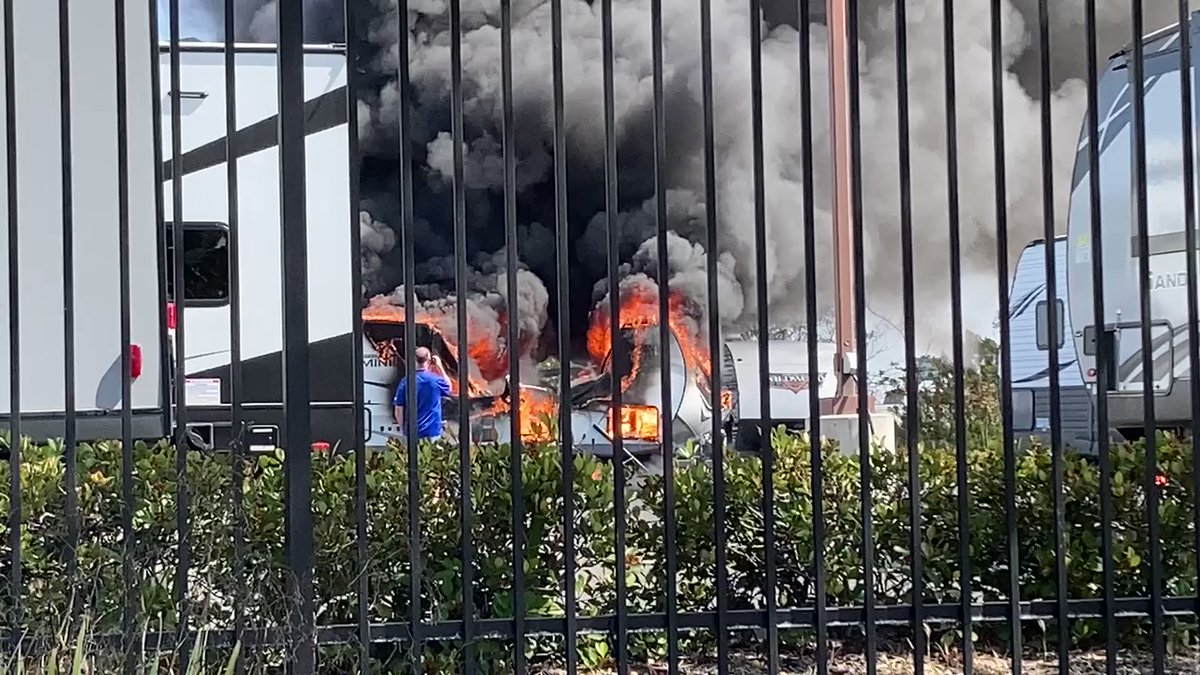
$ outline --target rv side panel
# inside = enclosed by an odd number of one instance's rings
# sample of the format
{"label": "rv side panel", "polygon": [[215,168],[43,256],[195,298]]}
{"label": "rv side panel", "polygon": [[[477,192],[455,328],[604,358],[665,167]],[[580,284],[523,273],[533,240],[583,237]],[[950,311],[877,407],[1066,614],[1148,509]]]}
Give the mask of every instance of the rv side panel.
{"label": "rv side panel", "polygon": [[[1132,197],[1135,191],[1131,152],[1133,145],[1130,105],[1131,88],[1127,52],[1114,56],[1099,81],[1100,152],[1099,157],[1103,267],[1104,324],[1098,332],[1109,335],[1115,346],[1107,371],[1113,375],[1109,383],[1096,383],[1096,329],[1094,325],[1091,218],[1088,166],[1090,149],[1086,129],[1081,131],[1072,181],[1069,227],[1071,308],[1085,375],[1092,386],[1108,386],[1108,412],[1112,426],[1133,437],[1144,434],[1143,383],[1143,347],[1141,337],[1139,251],[1136,223],[1132,217]],[[1186,257],[1184,239],[1180,106],[1179,35],[1177,27],[1145,40],[1146,177],[1149,278],[1151,325],[1151,364],[1154,383],[1156,427],[1177,428],[1190,423]],[[1199,24],[1192,23],[1192,46],[1197,44]]]}
{"label": "rv side panel", "polygon": [[[345,105],[346,61],[341,50],[307,48],[305,53],[307,188],[309,271],[309,338],[313,346],[311,375],[314,406],[314,433],[319,440],[352,440],[354,369],[352,343],[351,266],[357,258],[350,248],[349,195],[348,142]],[[237,128],[234,139],[239,159],[238,210],[240,260],[220,263],[239,265],[243,388],[238,398],[246,405],[247,419],[256,424],[278,424],[282,395],[281,235],[277,133],[277,54],[240,45],[237,52]],[[224,68],[224,53],[203,45],[181,46],[181,90],[187,95],[181,106],[183,197],[184,230],[210,247],[208,254],[216,260],[228,226]],[[232,392],[230,388],[230,303],[219,289],[203,300],[188,299],[184,321],[189,422],[212,423],[218,447],[227,436]],[[164,192],[168,222],[172,217],[170,106],[163,109]],[[163,53],[160,60],[164,83],[168,82],[169,54]],[[218,266],[210,270],[226,281],[229,273]]]}
{"label": "rv side panel", "polygon": [[[112,3],[72,3],[70,20],[72,172],[74,238],[75,398],[80,439],[110,438],[120,436],[121,372],[117,176],[116,57]],[[23,2],[14,5],[18,182],[20,364],[22,432],[37,440],[63,436],[65,354],[62,217],[61,116],[57,3]],[[152,131],[151,38],[147,3],[130,3],[126,5],[129,211],[132,343],[141,349],[141,374],[131,383],[136,437],[160,437],[164,432],[160,348],[155,199],[157,163]],[[11,373],[8,321],[0,329],[0,372]],[[12,408],[7,377],[0,391],[0,415],[7,418]],[[0,275],[0,295],[8,305],[8,275]],[[0,237],[0,256],[7,261],[9,241]]]}

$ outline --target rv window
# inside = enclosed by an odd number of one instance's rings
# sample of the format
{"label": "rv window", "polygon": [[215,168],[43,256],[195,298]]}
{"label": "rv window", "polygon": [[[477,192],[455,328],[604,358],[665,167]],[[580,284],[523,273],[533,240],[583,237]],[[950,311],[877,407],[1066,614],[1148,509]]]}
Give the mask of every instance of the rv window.
{"label": "rv window", "polygon": [[1030,431],[1035,427],[1034,402],[1034,392],[1030,390],[1014,389],[1012,395],[1013,431]]}
{"label": "rv window", "polygon": [[[228,228],[220,223],[185,223],[183,229],[185,303],[190,306],[223,306],[229,303],[229,273]],[[175,299],[174,278],[174,239],[171,224],[167,222],[166,253],[167,293],[169,298]]]}
{"label": "rv window", "polygon": [[[1036,309],[1036,336],[1038,349],[1047,352],[1050,348],[1050,341],[1048,333],[1049,328],[1048,307],[1048,302],[1044,300],[1038,303]],[[1062,299],[1056,299],[1057,312],[1056,327],[1057,348],[1061,349],[1064,345],[1065,325],[1065,311]]]}

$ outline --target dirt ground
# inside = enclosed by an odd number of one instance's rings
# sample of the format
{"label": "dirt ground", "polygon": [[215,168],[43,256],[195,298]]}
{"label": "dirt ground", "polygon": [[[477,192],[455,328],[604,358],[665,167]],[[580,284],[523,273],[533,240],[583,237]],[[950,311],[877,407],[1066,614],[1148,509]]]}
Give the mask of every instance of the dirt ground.
{"label": "dirt ground", "polygon": [[[1100,652],[1077,652],[1072,655],[1069,673],[1082,675],[1102,675],[1105,671],[1105,654]],[[977,675],[1007,675],[1012,671],[1009,656],[987,653],[976,653],[973,672]],[[829,675],[861,675],[867,672],[865,658],[860,654],[836,654],[831,656],[828,669]],[[1148,653],[1124,653],[1119,654],[1117,671],[1119,675],[1139,675],[1152,673],[1152,660]],[[878,675],[908,675],[914,672],[912,657],[888,654],[879,656],[876,671]],[[1168,657],[1165,672],[1173,675],[1200,674],[1200,652]],[[754,675],[767,672],[766,664],[760,656],[734,655],[729,669],[733,675]],[[1058,673],[1057,662],[1053,654],[1042,657],[1025,657],[1022,666],[1023,675],[1049,675]],[[925,671],[926,675],[961,675],[963,671],[956,658],[926,658]],[[813,658],[785,657],[781,665],[780,675],[810,675],[816,672]],[[715,663],[687,661],[681,663],[680,672],[698,675],[709,675],[717,672]],[[665,664],[643,664],[630,667],[630,672],[639,675],[659,675],[666,672]],[[561,675],[564,671],[557,669],[544,670],[544,675]]]}

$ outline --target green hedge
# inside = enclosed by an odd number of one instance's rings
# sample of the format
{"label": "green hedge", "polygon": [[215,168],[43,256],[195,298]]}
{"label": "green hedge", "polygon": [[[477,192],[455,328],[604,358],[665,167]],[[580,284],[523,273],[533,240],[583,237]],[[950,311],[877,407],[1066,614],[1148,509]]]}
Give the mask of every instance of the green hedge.
{"label": "green hedge", "polygon": [[[65,469],[61,445],[25,446],[22,467],[25,632],[31,635],[56,635],[73,597],[103,633],[120,631],[122,514],[119,445],[103,443],[78,448],[79,501],[82,518],[77,579],[66,576]],[[251,626],[284,620],[283,473],[280,454],[260,456],[244,472],[248,583],[239,587],[233,573],[232,465],[228,455],[189,455],[186,475],[191,495],[194,625],[229,628],[234,594],[244,588]],[[135,448],[135,557],[142,615],[150,630],[174,626],[172,587],[177,552],[174,449],[140,444]],[[461,618],[460,488],[457,447],[427,444],[419,452],[423,611],[431,621]],[[353,455],[315,456],[313,476],[318,622],[354,624],[356,577]],[[409,557],[406,454],[391,450],[368,455],[370,606],[374,621],[403,621],[408,617]],[[476,447],[471,458],[472,534],[476,549],[474,603],[481,617],[511,617],[512,545],[509,448]],[[530,615],[562,615],[563,532],[559,451],[549,446],[527,448],[521,468],[524,479],[526,605]],[[579,455],[574,462],[578,612],[586,617],[615,610],[612,465]],[[779,605],[796,606],[812,602],[812,514],[809,448],[804,440],[778,433],[775,478]],[[1002,447],[990,434],[977,434],[969,454],[971,575],[976,601],[1005,599],[1008,580]],[[715,609],[711,466],[688,456],[680,459],[676,477],[679,605],[682,612]],[[764,569],[761,465],[757,458],[729,455],[725,463],[730,608],[762,607]],[[858,460],[826,447],[823,467],[828,593],[832,605],[858,605],[863,601]],[[958,602],[958,519],[953,451],[941,446],[921,449],[925,600],[931,602]],[[882,604],[906,603],[910,592],[907,463],[905,454],[878,452],[872,458],[877,599]],[[1051,459],[1043,448],[1021,454],[1017,471],[1022,599],[1055,597]],[[1160,438],[1160,468],[1170,481],[1162,488],[1160,509],[1166,595],[1194,594],[1196,578],[1190,445]],[[1113,449],[1117,596],[1145,595],[1149,570],[1143,453],[1137,446]],[[627,556],[630,612],[663,611],[665,584],[661,478],[640,478],[629,491]],[[1069,456],[1065,470],[1070,597],[1091,599],[1101,594],[1099,474],[1094,462]],[[654,656],[665,651],[665,637],[654,632],[630,638],[637,656]],[[595,665],[609,653],[604,637],[581,638],[585,662]],[[531,640],[526,650],[535,660],[561,654],[561,640]],[[1080,620],[1073,629],[1079,643],[1095,641],[1098,625]],[[498,672],[505,670],[503,645],[480,646]],[[977,630],[981,640],[1005,640],[1003,624]],[[0,562],[7,573],[11,553],[6,530],[0,538]],[[429,648],[429,659],[453,659],[454,645]],[[789,631],[786,644],[810,645],[811,635]],[[1128,623],[1122,639],[1137,641],[1143,625]],[[1174,624],[1173,640],[1190,640],[1186,624]],[[0,512],[9,512],[7,489],[0,491]],[[0,485],[8,486],[8,463],[0,464]],[[688,648],[706,648],[703,635]],[[1042,625],[1028,630],[1040,640]]]}

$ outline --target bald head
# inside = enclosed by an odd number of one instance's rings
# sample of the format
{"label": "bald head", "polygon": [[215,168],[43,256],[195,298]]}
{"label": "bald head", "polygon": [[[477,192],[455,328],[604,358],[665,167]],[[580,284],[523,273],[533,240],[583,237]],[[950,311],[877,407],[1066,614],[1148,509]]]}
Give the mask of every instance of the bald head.
{"label": "bald head", "polygon": [[414,351],[414,358],[418,369],[423,369],[427,367],[431,359],[431,353],[429,349],[425,347],[417,347]]}

